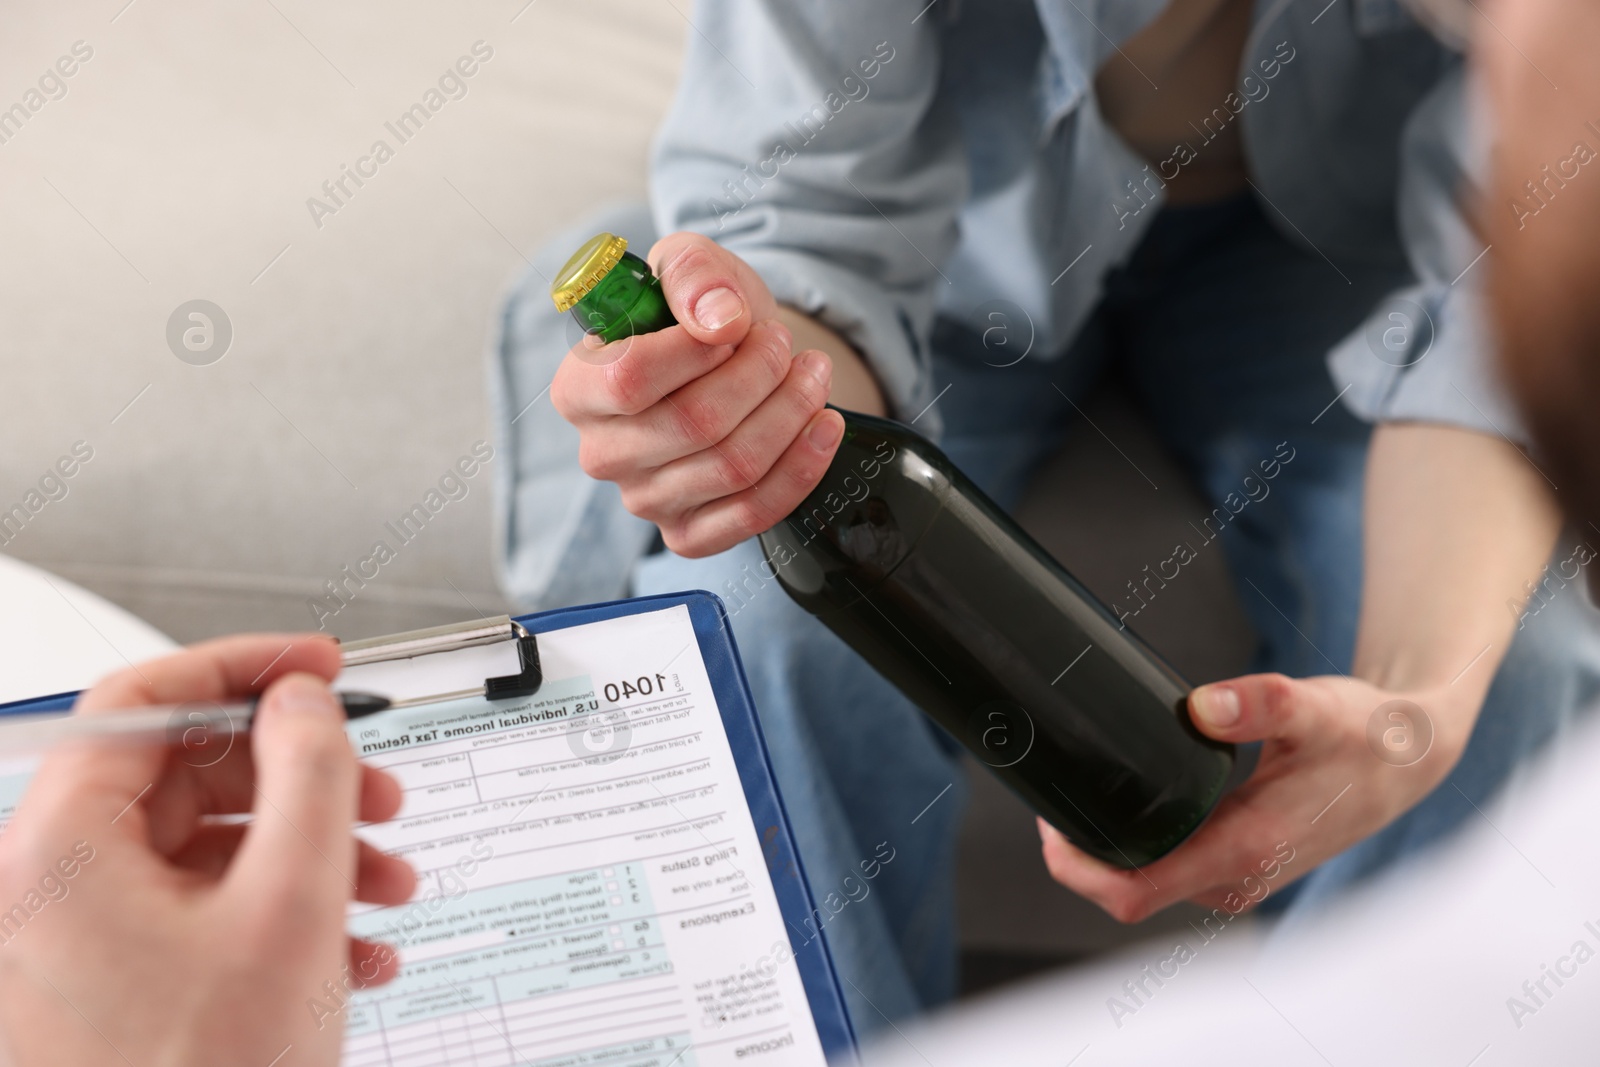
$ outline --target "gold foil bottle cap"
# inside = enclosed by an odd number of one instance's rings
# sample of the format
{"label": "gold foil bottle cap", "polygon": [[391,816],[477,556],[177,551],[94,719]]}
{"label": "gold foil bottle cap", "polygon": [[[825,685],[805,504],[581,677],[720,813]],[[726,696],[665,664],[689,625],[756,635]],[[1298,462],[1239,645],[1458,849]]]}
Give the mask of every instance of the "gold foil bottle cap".
{"label": "gold foil bottle cap", "polygon": [[627,247],[627,239],[608,233],[601,233],[584,244],[569,260],[557,275],[551,286],[551,296],[558,311],[567,312],[588,294],[619,262]]}

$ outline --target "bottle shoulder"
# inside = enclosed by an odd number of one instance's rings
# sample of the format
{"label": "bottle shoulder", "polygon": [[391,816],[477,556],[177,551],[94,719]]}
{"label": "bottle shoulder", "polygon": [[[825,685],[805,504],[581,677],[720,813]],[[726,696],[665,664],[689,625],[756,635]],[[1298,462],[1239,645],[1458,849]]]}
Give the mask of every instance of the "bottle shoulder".
{"label": "bottle shoulder", "polygon": [[954,465],[937,445],[908,425],[891,419],[846,410],[828,404],[845,419],[845,431],[838,456],[852,456],[898,466],[902,474],[916,482],[932,485],[948,485],[955,473]]}
{"label": "bottle shoulder", "polygon": [[821,481],[783,522],[761,537],[773,564],[786,566],[783,577],[792,594],[804,597],[817,596],[847,604],[882,580],[908,556],[944,506],[954,478],[948,461],[934,444],[901,423],[845,411],[846,434]]}

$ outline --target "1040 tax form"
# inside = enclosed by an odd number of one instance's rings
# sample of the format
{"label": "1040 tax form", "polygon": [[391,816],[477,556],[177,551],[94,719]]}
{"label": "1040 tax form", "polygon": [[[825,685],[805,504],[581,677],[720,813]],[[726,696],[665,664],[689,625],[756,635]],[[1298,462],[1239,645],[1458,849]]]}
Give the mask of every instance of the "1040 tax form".
{"label": "1040 tax form", "polygon": [[351,974],[332,976],[306,1008],[327,1024],[343,1021],[348,1067],[468,1064],[483,1067],[714,1067],[725,1064],[822,1065],[826,1060],[757,831],[687,606],[681,605],[538,634],[545,681],[535,696],[494,702],[476,697],[395,710],[350,724],[351,742],[363,760],[396,776],[406,794],[397,818],[359,829],[369,842],[414,864],[420,887],[410,903],[388,908],[353,907],[350,932],[391,947],[401,963],[397,980],[365,991]]}

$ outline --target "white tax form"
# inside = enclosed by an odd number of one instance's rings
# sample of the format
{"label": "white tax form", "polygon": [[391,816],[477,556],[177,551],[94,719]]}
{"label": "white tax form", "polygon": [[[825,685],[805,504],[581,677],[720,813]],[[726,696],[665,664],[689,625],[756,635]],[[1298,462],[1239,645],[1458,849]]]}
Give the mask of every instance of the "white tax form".
{"label": "white tax form", "polygon": [[539,634],[545,681],[535,696],[491,703],[478,697],[396,710],[351,724],[350,738],[364,761],[393,773],[406,792],[397,818],[359,831],[375,846],[410,860],[421,880],[413,901],[397,907],[352,909],[351,932],[396,947],[402,972],[389,986],[352,992],[333,981],[307,1007],[322,1019],[344,1018],[346,1067],[590,1067],[715,1067],[736,1064],[818,1067],[826,1061],[796,965],[785,953],[779,966],[760,964],[788,935],[687,608],[680,606]]}

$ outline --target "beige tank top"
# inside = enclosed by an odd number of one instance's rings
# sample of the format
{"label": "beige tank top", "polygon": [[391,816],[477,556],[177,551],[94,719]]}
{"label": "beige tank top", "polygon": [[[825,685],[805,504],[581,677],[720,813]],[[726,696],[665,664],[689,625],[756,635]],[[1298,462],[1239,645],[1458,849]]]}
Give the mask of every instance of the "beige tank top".
{"label": "beige tank top", "polygon": [[1236,93],[1242,51],[1251,27],[1251,0],[1173,0],[1166,9],[1104,62],[1094,81],[1100,110],[1106,120],[1134,150],[1162,172],[1169,204],[1212,202],[1234,194],[1246,187],[1246,171],[1234,109],[1243,107]]}

